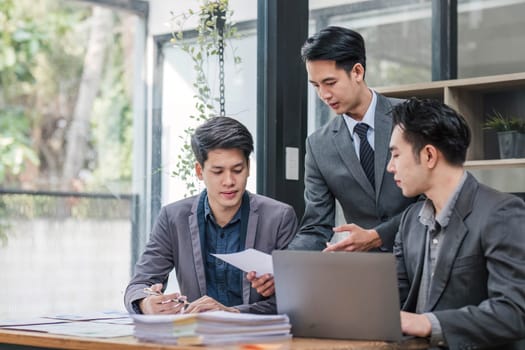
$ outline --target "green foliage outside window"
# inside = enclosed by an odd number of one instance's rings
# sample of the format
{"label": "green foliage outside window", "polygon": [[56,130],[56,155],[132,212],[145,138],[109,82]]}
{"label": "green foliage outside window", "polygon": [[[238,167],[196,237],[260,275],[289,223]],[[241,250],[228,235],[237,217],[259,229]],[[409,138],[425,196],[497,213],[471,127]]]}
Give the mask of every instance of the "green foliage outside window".
{"label": "green foliage outside window", "polygon": [[87,149],[71,159],[82,158],[80,169],[72,175],[86,174],[82,188],[64,188],[65,178],[64,172],[68,142],[79,142],[79,139],[68,140],[81,84],[87,50],[96,6],[67,0],[0,0],[0,187],[57,190],[104,191],[112,183],[119,187],[111,190],[127,192],[131,190],[133,113],[131,108],[130,75],[128,58],[131,51],[125,45],[134,41],[123,39],[124,34],[133,39],[134,34],[124,23],[128,15],[111,12],[109,30],[103,34],[110,39],[106,48],[103,71],[99,86],[94,86],[98,92],[93,102],[86,133]]}
{"label": "green foliage outside window", "polygon": [[5,108],[0,111],[0,149],[2,154],[0,164],[0,183],[4,183],[9,176],[15,176],[20,175],[25,165],[25,160],[27,160],[38,166],[39,162],[37,154],[31,147],[31,142],[28,135],[29,125],[29,120],[24,115],[23,110],[14,108]]}

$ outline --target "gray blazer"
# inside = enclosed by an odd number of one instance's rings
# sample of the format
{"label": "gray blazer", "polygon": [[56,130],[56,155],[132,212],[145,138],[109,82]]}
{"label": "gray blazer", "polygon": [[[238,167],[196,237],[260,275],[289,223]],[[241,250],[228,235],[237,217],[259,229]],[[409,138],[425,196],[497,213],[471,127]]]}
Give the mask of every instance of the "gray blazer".
{"label": "gray blazer", "polygon": [[[444,336],[451,349],[470,349],[493,346],[497,349],[525,349],[524,343],[511,343],[525,337],[525,203],[517,197],[498,192],[477,182],[469,173],[450,217],[449,224],[444,234],[429,295],[428,310],[434,313],[440,322]],[[423,204],[419,202],[410,207],[403,215],[394,249],[396,257],[402,310],[415,312],[423,267],[423,257],[426,227],[420,223],[418,216]]]}
{"label": "gray blazer", "polygon": [[[125,292],[124,300],[127,310],[132,313],[139,311],[133,307],[133,302],[146,297],[142,289],[156,283],[162,283],[166,285],[169,273],[175,268],[181,294],[186,295],[189,301],[193,301],[206,294],[206,286],[205,271],[198,228],[197,207],[200,196],[194,196],[168,205],[162,208],[145,250],[136,266],[134,275]],[[295,212],[291,206],[263,196],[249,193],[250,207],[245,248],[253,248],[268,253],[276,249],[285,249],[297,230],[297,220]],[[236,306],[243,312],[264,313],[275,312],[275,302],[274,297],[266,299],[252,289],[248,281],[245,277],[242,282],[243,288],[243,305]]]}
{"label": "gray blazer", "polygon": [[393,180],[393,175],[385,170],[390,158],[389,145],[392,128],[392,120],[389,114],[391,107],[403,100],[387,98],[377,93],[377,103],[375,113],[375,176],[376,190],[374,191],[363,170],[355,150],[352,138],[342,116],[337,117],[308,137],[306,141],[305,174],[305,212],[301,222],[299,232],[288,248],[290,249],[323,250],[333,234],[332,228],[335,224],[335,199],[340,203],[347,223],[354,223],[366,229],[375,228],[383,241],[383,249],[391,252],[401,213],[414,199],[405,198]]}

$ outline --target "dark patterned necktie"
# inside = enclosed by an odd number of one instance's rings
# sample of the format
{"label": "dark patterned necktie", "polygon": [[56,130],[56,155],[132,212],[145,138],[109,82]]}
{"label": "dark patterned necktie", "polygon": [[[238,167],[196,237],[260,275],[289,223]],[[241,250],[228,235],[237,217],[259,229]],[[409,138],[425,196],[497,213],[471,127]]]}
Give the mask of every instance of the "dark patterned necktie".
{"label": "dark patterned necktie", "polygon": [[364,123],[359,123],[354,127],[355,132],[359,135],[360,141],[360,161],[365,174],[375,190],[374,165],[374,151],[371,147],[368,141],[367,136],[368,125]]}

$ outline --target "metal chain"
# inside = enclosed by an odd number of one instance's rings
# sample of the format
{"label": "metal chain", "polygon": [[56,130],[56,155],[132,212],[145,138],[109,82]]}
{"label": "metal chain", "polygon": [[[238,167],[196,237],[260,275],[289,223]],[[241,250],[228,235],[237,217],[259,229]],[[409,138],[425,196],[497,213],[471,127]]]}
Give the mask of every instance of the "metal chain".
{"label": "metal chain", "polygon": [[223,28],[219,28],[219,37],[218,41],[219,47],[219,79],[220,87],[219,85],[220,96],[219,100],[220,106],[220,116],[225,117],[225,85],[224,76],[225,78],[224,69],[224,43]]}

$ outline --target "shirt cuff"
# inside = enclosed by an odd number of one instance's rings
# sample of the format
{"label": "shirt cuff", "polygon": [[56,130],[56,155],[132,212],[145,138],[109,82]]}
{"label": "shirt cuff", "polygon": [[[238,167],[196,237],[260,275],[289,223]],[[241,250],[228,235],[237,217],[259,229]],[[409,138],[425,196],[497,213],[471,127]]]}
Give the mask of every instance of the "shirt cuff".
{"label": "shirt cuff", "polygon": [[424,314],[429,320],[431,324],[431,326],[430,347],[446,347],[447,343],[444,337],[440,323],[437,317],[432,313],[424,313]]}
{"label": "shirt cuff", "polygon": [[139,300],[136,300],[131,303],[133,310],[136,314],[142,314],[142,312],[139,306],[139,304],[142,299],[137,299]]}

